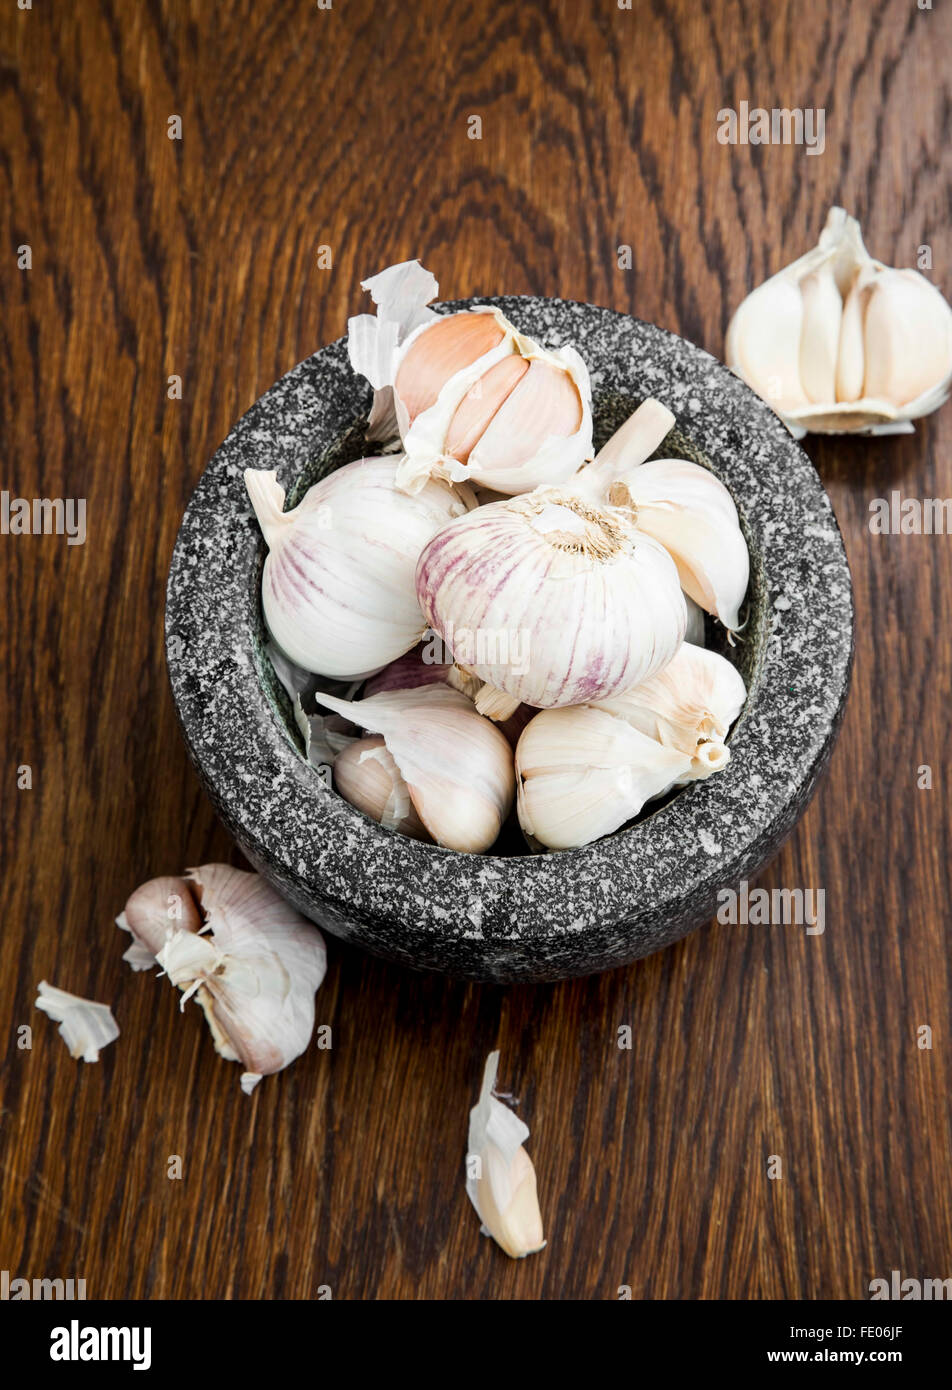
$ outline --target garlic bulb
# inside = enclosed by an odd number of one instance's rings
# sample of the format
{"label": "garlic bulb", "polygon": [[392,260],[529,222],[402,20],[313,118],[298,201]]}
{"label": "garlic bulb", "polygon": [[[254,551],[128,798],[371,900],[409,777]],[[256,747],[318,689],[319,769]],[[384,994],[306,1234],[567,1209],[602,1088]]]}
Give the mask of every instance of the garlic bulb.
{"label": "garlic bulb", "polygon": [[494,843],[511,806],[515,788],[512,751],[504,736],[490,721],[480,716],[465,696],[446,685],[436,684],[382,694],[354,703],[318,692],[315,697],[320,704],[347,716],[362,727],[381,736],[409,791],[410,799],[424,827],[440,846],[466,853],[483,853]]}
{"label": "garlic bulb", "polygon": [[35,1007],[41,1010],[60,1025],[58,1031],[74,1059],[82,1058],[87,1063],[98,1062],[101,1049],[119,1037],[119,1030],[109,1006],[74,995],[42,981],[39,985]]}
{"label": "garlic bulb", "polygon": [[344,799],[384,827],[420,840],[431,840],[430,836],[413,806],[408,787],[381,735],[358,739],[335,759],[333,774],[334,786]]}
{"label": "garlic bulb", "polygon": [[735,505],[729,491],[711,471],[685,459],[652,460],[627,473],[609,489],[612,502],[630,509],[638,529],[657,540],[673,557],[683,589],[702,608],[718,617],[731,634],[741,628],[740,610],[749,582],[749,556]]}
{"label": "garlic bulb", "polygon": [[475,502],[468,489],[457,489],[439,480],[429,482],[411,498],[394,489],[398,460],[390,457],[362,459],[340,468],[314,485],[292,511],[283,511],[285,495],[274,471],[246,470],[243,476],[268,548],[262,582],[264,616],[274,642],[291,661],[307,670],[338,678],[356,678],[376,670],[417,644],[425,627],[414,591],[414,569],[423,546],[450,520],[463,514]]}
{"label": "garlic bulb", "polygon": [[664,744],[641,732],[635,725],[600,708],[580,707],[544,710],[529,722],[516,748],[517,807],[520,824],[527,837],[552,850],[565,850],[583,846],[613,832],[637,814],[646,802],[663,795],[691,772],[692,754]]}
{"label": "garlic bulb", "polygon": [[605,700],[593,702],[593,707],[619,718],[661,744],[688,754],[692,758],[691,768],[678,780],[683,782],[706,777],[725,766],[730,756],[725,740],[746,699],[746,689],[742,676],[732,664],[719,654],[691,644],[686,641],[669,664],[659,672],[631,690]]}
{"label": "garlic bulb", "polygon": [[662,546],[634,529],[624,511],[596,505],[569,490],[544,488],[522,497],[487,505],[451,523],[423,549],[416,574],[419,602],[430,625],[440,633],[459,664],[488,684],[477,700],[477,708],[502,720],[523,703],[540,708],[573,705],[631,688],[670,660],[684,639],[686,611],[675,565]]}
{"label": "garlic bulb", "polygon": [[349,347],[353,369],[368,377],[376,389],[374,419],[389,418],[390,404],[406,456],[398,472],[398,486],[413,493],[435,476],[455,482],[470,481],[509,496],[568,480],[592,453],[591,387],[586,366],[576,351],[568,346],[549,351],[518,330],[499,310],[487,305],[440,316],[422,308],[436,292],[436,283],[420,266],[409,272],[406,265],[389,269],[365,284],[387,287],[400,285],[399,301],[388,292],[378,304],[379,332],[375,335],[368,315],[349,323]]}
{"label": "garlic bulb", "polygon": [[495,1051],[487,1058],[478,1104],[471,1109],[467,1151],[467,1194],[480,1219],[483,1234],[490,1235],[509,1257],[521,1258],[541,1250],[545,1245],[534,1167],[523,1147],[530,1130],[519,1117],[493,1095],[500,1052]]}
{"label": "garlic bulb", "polygon": [[915,269],[893,269],[868,256],[857,221],[834,206],[817,246],[754,290],[736,311],[728,330],[725,361],[783,417],[794,434],[854,432],[887,433],[911,432],[911,420],[933,412],[947,399],[952,381],[952,309],[937,289]]}
{"label": "garlic bulb", "polygon": [[116,924],[133,935],[135,945],[125,957],[136,970],[157,962],[172,983],[183,990],[180,1008],[194,995],[203,1010],[219,1055],[245,1064],[240,1086],[249,1095],[263,1075],[280,1071],[305,1050],[313,1032],[315,1013],[314,996],[326,972],[326,953],[322,934],[284,901],[259,875],[214,863],[189,871],[186,878],[160,878],[144,884],[131,896]]}

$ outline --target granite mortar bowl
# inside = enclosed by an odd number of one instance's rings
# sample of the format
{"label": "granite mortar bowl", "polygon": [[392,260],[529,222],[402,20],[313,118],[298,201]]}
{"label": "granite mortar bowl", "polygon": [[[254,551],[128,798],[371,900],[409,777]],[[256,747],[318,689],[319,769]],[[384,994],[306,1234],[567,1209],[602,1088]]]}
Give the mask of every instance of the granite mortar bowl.
{"label": "granite mortar bowl", "polygon": [[259,584],[266,550],[242,483],[245,467],[275,468],[291,504],[331,469],[369,452],[362,439],[371,390],[350,368],[343,339],[319,351],[279,380],[239,421],[208,465],[187,508],[174,551],[167,592],[166,643],[171,685],[188,749],[215,807],[245,855],[292,904],[328,931],[398,963],[459,977],[499,981],[546,981],[604,970],[667,947],[714,914],[720,890],[751,876],[771,858],[799,818],[829,757],[847,695],[852,657],[853,609],[849,568],[829,499],[811,463],[776,416],[736,377],[704,351],[655,326],[603,308],[554,299],[503,297],[438,306],[447,310],[490,302],[547,345],[575,344],[591,370],[597,447],[650,394],[667,404],[679,422],[658,453],[688,457],[708,465],[729,488],[737,504],[751,556],[748,622],[736,647],[725,646],[723,630],[709,620],[707,641],[735,661],[748,683],[749,697],[730,739],[732,758],[724,771],[648,808],[634,824],[593,845],[560,854],[463,855],[383,830],[327,788],[306,761],[286,698],[265,655]]}

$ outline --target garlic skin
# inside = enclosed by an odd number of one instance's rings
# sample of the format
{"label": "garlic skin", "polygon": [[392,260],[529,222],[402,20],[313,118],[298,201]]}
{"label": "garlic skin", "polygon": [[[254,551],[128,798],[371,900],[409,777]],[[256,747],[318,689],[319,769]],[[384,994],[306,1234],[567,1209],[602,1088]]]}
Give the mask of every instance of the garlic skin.
{"label": "garlic skin", "polygon": [[100,1050],[119,1037],[119,1030],[109,1006],[74,995],[42,981],[39,985],[35,1006],[60,1025],[58,1031],[74,1059],[82,1058],[86,1063],[98,1062]]}
{"label": "garlic skin", "polygon": [[627,514],[612,507],[601,507],[566,489],[542,488],[526,496],[485,506],[451,523],[423,549],[417,569],[417,593],[427,622],[440,633],[460,664],[488,685],[477,700],[477,708],[495,718],[508,718],[521,703],[542,709],[579,704],[630,688],[667,663],[683,641],[687,616],[676,567],[666,550],[648,535],[636,532]]}
{"label": "garlic skin", "polygon": [[735,312],[727,333],[726,362],[782,417],[793,434],[858,432],[880,434],[912,432],[911,421],[940,408],[952,388],[952,309],[937,288],[916,270],[890,268],[867,254],[858,222],[836,206],[830,212],[818,245],[753,291]]}
{"label": "garlic skin", "polygon": [[375,735],[354,741],[335,761],[333,779],[336,790],[351,804],[384,827],[423,841],[432,841],[413,805],[408,787],[382,736]]}
{"label": "garlic skin", "polygon": [[518,1260],[539,1251],[545,1246],[534,1166],[523,1148],[530,1130],[516,1114],[493,1095],[498,1068],[499,1052],[494,1050],[487,1059],[478,1104],[471,1109],[467,1149],[467,1194],[480,1219],[482,1233],[491,1236],[507,1255]]}
{"label": "garlic skin", "polygon": [[458,489],[438,480],[426,483],[412,498],[395,489],[398,462],[394,457],[361,459],[338,469],[312,487],[295,509],[284,512],[285,494],[272,470],[245,470],[244,480],[269,551],[264,567],[261,594],[266,623],[275,644],[286,657],[305,670],[340,679],[356,679],[379,669],[417,644],[425,627],[413,587],[416,563],[423,546],[450,520],[465,513],[475,501],[468,489]]}
{"label": "garlic skin", "polygon": [[566,482],[592,453],[591,388],[587,368],[573,347],[547,350],[514,327],[498,309],[488,306],[439,315],[424,307],[439,291],[435,279],[415,261],[391,268],[364,282],[378,303],[378,317],[361,316],[349,322],[349,351],[353,369],[370,380],[376,391],[371,423],[374,438],[385,438],[387,428],[402,438],[405,455],[398,476],[398,487],[415,493],[431,478],[478,484],[502,494],[515,495],[540,485]]}
{"label": "garlic skin", "polygon": [[189,870],[186,878],[152,880],[135,891],[116,924],[133,935],[138,954],[129,963],[141,970],[146,953],[163,969],[172,984],[183,990],[180,1008],[194,995],[202,1008],[220,1056],[244,1064],[240,1087],[249,1095],[263,1076],[283,1069],[306,1049],[313,1031],[315,1016],[314,996],[326,973],[326,953],[322,933],[286,903],[261,876],[218,863]]}
{"label": "garlic skin", "polygon": [[439,845],[463,853],[484,853],[495,842],[514,799],[515,785],[512,751],[504,735],[488,720],[477,713],[471,701],[448,685],[433,684],[413,689],[390,692],[352,703],[318,692],[315,697],[318,703],[346,716],[372,733],[380,734],[409,791],[410,800],[426,830]]}
{"label": "garlic skin", "polygon": [[517,811],[526,838],[554,851],[579,848],[612,833],[638,814],[646,802],[661,796],[690,775],[693,755],[649,737],[627,720],[588,705],[540,712],[526,727],[516,748]]}
{"label": "garlic skin", "polygon": [[738,670],[720,654],[691,644],[686,641],[669,664],[661,671],[633,689],[610,699],[593,703],[593,707],[624,720],[632,727],[663,745],[686,753],[692,760],[690,769],[678,779],[679,783],[708,777],[725,766],[730,756],[725,740],[746,699],[746,686]]}
{"label": "garlic skin", "polygon": [[711,471],[685,459],[651,460],[630,472],[611,486],[611,501],[629,509],[638,529],[662,544],[674,559],[682,588],[701,608],[717,617],[731,634],[741,629],[740,608],[749,584],[749,553],[740,526],[737,510],[729,491]]}

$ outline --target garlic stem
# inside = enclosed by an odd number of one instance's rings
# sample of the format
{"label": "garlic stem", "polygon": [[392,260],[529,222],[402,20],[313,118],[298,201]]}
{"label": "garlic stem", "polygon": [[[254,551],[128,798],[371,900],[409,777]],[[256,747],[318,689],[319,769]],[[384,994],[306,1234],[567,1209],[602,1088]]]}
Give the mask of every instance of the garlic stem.
{"label": "garlic stem", "polygon": [[284,512],[285,490],[278,484],[276,471],[246,469],[244,473],[245,485],[261,530],[270,549],[281,527],[292,524],[292,514]]}
{"label": "garlic stem", "polygon": [[660,402],[653,398],[647,398],[611,437],[597,454],[593,462],[583,468],[574,480],[586,494],[604,500],[612,483],[643,463],[661,444],[676,422],[674,414]]}

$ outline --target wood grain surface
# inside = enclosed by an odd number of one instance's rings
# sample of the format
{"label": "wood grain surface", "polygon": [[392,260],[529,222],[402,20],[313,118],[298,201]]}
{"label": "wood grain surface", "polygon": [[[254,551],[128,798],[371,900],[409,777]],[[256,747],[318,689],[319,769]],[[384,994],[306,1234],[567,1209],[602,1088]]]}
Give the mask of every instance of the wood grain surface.
{"label": "wood grain surface", "polygon": [[[866,520],[875,496],[952,497],[952,405],[902,439],[806,441],[845,531],[859,614],[854,685],[841,738],[817,798],[761,885],[825,889],[827,931],[712,925],[636,967],[555,987],[475,987],[395,969],[334,941],[317,1012],[335,1040],[245,1098],[193,1005],[181,1016],[169,985],[128,971],[113,918],[139,881],[209,860],[239,861],[185,758],[165,673],[162,634],[164,584],[178,522],[207,458],[256,396],[364,308],[359,279],[414,255],[437,273],[443,297],[522,291],[590,300],[651,319],[721,355],[729,315],[749,288],[812,245],[833,202],[859,216],[873,254],[904,266],[931,245],[934,282],[952,292],[952,21],[948,4],[727,0],[518,0],[334,0],[330,10],[304,0],[86,0],[22,10],[9,0],[1,14],[2,487],[19,496],[87,498],[87,543],[51,536],[0,536],[2,871],[0,875],[0,1266],[17,1276],[86,1278],[88,1297],[311,1298],[326,1284],[337,1298],[616,1298],[623,1284],[638,1298],[864,1298],[874,1276],[952,1276],[949,700],[952,683],[952,536],[872,536]],[[529,1123],[549,1247],[517,1264],[482,1237],[462,1189],[466,1126],[487,1051],[502,1048],[500,1081]],[[39,979],[112,1004],[122,1034],[95,1066],[74,1061],[33,1001]],[[716,112],[740,104],[825,109],[826,149],[719,145]],[[618,269],[618,246],[632,246],[632,269]],[[634,1030],[630,1052],[616,1046],[622,1024]],[[782,1157],[782,1179],[768,1179],[768,1156]],[[932,766],[932,790],[918,788],[920,765]]]}

